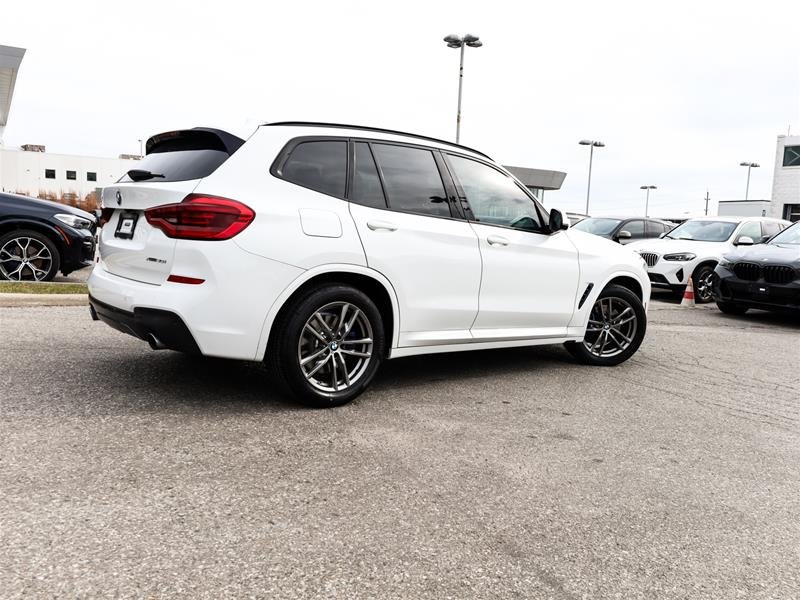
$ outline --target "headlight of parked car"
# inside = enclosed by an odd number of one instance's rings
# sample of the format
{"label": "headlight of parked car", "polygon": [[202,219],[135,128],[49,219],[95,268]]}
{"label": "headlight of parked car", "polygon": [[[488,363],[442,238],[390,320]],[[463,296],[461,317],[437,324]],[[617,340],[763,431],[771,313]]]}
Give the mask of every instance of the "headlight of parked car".
{"label": "headlight of parked car", "polygon": [[671,261],[678,261],[682,262],[694,260],[696,257],[696,255],[692,253],[674,253],[672,254],[667,254],[662,257],[664,260]]}
{"label": "headlight of parked car", "polygon": [[55,214],[54,218],[75,229],[91,229],[92,225],[92,221],[88,219],[72,214]]}
{"label": "headlight of parked car", "polygon": [[729,269],[732,267],[733,263],[723,256],[718,262],[718,265],[725,268]]}

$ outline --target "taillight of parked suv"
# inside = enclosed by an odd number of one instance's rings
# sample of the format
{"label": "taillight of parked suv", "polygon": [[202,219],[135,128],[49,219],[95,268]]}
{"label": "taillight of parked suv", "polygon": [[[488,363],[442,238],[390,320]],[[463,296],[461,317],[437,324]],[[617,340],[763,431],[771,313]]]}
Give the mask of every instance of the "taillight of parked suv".
{"label": "taillight of parked suv", "polygon": [[199,194],[190,194],[180,203],[158,206],[145,210],[144,215],[150,225],[161,230],[168,237],[177,239],[196,240],[228,240],[244,230],[255,219],[255,213],[251,208],[237,201],[224,198]]}

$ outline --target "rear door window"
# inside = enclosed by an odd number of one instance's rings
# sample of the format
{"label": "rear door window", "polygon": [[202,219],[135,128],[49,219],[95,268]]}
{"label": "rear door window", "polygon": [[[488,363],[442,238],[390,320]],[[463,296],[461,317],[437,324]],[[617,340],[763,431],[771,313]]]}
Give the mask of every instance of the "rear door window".
{"label": "rear door window", "polygon": [[431,150],[403,146],[375,143],[371,145],[375,158],[382,173],[389,209],[434,216],[451,217],[450,210],[441,176]]}
{"label": "rear door window", "polygon": [[348,198],[353,202],[375,208],[386,208],[386,202],[378,171],[368,143],[358,141],[355,145],[355,162],[353,174],[353,188]]}
{"label": "rear door window", "polygon": [[779,233],[782,229],[780,224],[776,222],[762,222],[762,228],[764,237],[765,236],[771,237]]}
{"label": "rear door window", "polygon": [[326,194],[342,198],[345,194],[347,175],[347,140],[319,140],[299,143],[292,149],[281,170],[280,174],[283,179],[304,187]]}

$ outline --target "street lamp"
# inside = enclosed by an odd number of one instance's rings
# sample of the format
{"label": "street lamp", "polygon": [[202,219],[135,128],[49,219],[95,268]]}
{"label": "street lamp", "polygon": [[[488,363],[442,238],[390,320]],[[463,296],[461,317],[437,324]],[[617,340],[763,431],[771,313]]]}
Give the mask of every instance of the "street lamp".
{"label": "street lamp", "polygon": [[749,194],[749,185],[750,181],[751,169],[760,167],[759,163],[751,162],[745,162],[740,162],[740,166],[744,166],[748,167],[748,171],[747,180],[745,200],[748,200]]}
{"label": "street lamp", "polygon": [[594,147],[604,147],[605,145],[602,141],[588,140],[584,139],[579,142],[579,145],[586,145],[590,146],[590,155],[588,177],[586,201],[585,215],[589,215],[589,204],[591,181],[592,168],[593,156],[593,151]]}
{"label": "street lamp", "polygon": [[646,190],[646,197],[645,218],[649,217],[649,197],[650,191],[658,188],[654,185],[644,185],[639,187],[641,188],[639,189]]}
{"label": "street lamp", "polygon": [[478,36],[468,34],[462,37],[452,34],[442,38],[449,48],[455,48],[460,49],[460,60],[459,75],[458,98],[457,119],[456,136],[456,143],[460,143],[461,108],[463,77],[464,53],[465,46],[476,48],[483,46]]}
{"label": "street lamp", "polygon": [[140,150],[140,157],[143,157],[143,141],[144,140],[140,139],[137,141],[139,142]]}

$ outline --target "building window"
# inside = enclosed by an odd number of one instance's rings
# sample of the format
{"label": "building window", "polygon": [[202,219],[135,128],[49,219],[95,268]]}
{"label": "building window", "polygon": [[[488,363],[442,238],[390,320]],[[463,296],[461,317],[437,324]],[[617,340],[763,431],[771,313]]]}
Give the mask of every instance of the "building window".
{"label": "building window", "polygon": [[800,204],[788,204],[784,206],[784,219],[794,222],[800,221]]}
{"label": "building window", "polygon": [[87,172],[86,177],[87,177],[87,181],[96,182],[97,180],[97,176],[96,172]]}
{"label": "building window", "polygon": [[800,167],[800,146],[788,146],[784,148],[783,167],[793,167],[797,166]]}
{"label": "building window", "polygon": [[67,170],[66,173],[66,179],[69,180],[77,180],[76,171],[73,171]]}
{"label": "building window", "polygon": [[45,169],[45,178],[48,179],[55,179],[56,177],[56,173],[55,169]]}

